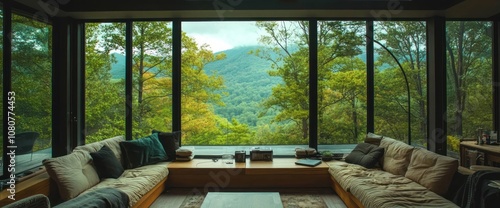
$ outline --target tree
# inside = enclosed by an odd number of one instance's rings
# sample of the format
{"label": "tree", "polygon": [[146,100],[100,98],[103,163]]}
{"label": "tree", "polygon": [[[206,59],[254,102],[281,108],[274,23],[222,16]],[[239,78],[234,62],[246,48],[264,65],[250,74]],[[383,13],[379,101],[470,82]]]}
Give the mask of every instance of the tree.
{"label": "tree", "polygon": [[[150,133],[152,129],[167,129],[171,124],[171,119],[162,119],[166,117],[171,117],[171,112],[163,109],[171,105],[158,105],[158,103],[171,103],[171,84],[170,79],[161,79],[167,76],[171,76],[171,60],[172,34],[170,26],[170,22],[160,21],[155,21],[141,22],[137,21],[132,24],[133,35],[132,39],[133,63],[133,82],[134,90],[133,95],[134,100],[132,104],[133,110],[133,137],[140,137]],[[124,33],[126,24],[120,23],[102,24],[103,36],[105,42],[105,46],[108,51],[125,51],[125,37]],[[159,126],[153,126],[151,122],[159,124],[153,121],[161,119],[166,123],[161,122]],[[161,113],[162,117],[156,114]]]}
{"label": "tree", "polygon": [[[491,45],[492,39],[488,34],[491,29],[491,24],[487,22],[481,22],[477,21],[467,22],[462,21],[458,22],[447,22],[447,40],[446,44],[447,56],[447,69],[448,95],[449,101],[448,110],[451,114],[448,121],[449,125],[449,134],[461,137],[465,134],[469,136],[474,135],[475,128],[484,126],[476,126],[470,125],[470,129],[464,132],[464,116],[469,110],[470,116],[475,117],[479,116],[484,121],[491,121],[491,116],[478,115],[481,109],[487,109],[486,115],[491,115],[492,111],[491,105],[492,101],[491,96],[491,88],[488,83],[489,89],[485,89],[481,82],[491,82]],[[480,90],[477,89],[477,85],[482,85]],[[484,124],[484,122],[476,122],[476,124]],[[491,124],[487,125],[490,128],[492,122],[485,122]],[[468,104],[475,104],[467,108]],[[480,102],[474,101],[476,99],[480,99]],[[472,123],[474,121],[467,121]]]}
{"label": "tree", "polygon": [[[386,111],[389,109],[402,109],[404,113],[396,119],[392,117],[381,116],[376,118],[387,123],[392,123],[389,128],[399,132],[392,135],[400,139],[406,138],[407,133],[403,133],[400,129],[405,129],[404,126],[399,125],[401,120],[405,119],[409,112],[412,118],[412,129],[418,130],[413,132],[412,140],[419,144],[425,144],[427,136],[427,116],[426,103],[427,81],[426,76],[427,72],[426,59],[426,26],[424,22],[418,21],[385,21],[377,22],[375,39],[384,42],[385,46],[390,50],[403,65],[403,69],[407,75],[410,87],[411,102],[412,104],[412,113],[405,108],[406,104],[405,92],[398,94],[394,93],[383,99],[378,100],[378,102],[397,102],[397,106],[392,106],[396,108],[388,108],[387,104],[379,103],[387,108],[377,108],[381,111]],[[404,88],[405,82],[403,75],[396,63],[389,53],[380,48],[378,49],[379,59],[379,68],[389,65],[390,70],[386,73],[391,72],[395,73],[393,77],[398,80],[398,84],[394,87]],[[392,131],[387,128],[375,129],[379,133],[387,131]],[[376,84],[386,84],[381,80],[376,80]],[[379,116],[382,112],[376,111]],[[395,92],[392,88],[388,90]],[[395,98],[404,98],[402,99],[394,99]],[[389,97],[393,99],[387,99]]]}
{"label": "tree", "polygon": [[223,134],[222,130],[218,128],[218,122],[221,118],[213,112],[213,105],[222,105],[221,96],[218,91],[224,88],[224,83],[222,77],[215,74],[210,75],[206,74],[204,68],[206,64],[225,58],[225,54],[221,54],[215,55],[208,49],[208,45],[203,45],[199,47],[193,39],[183,33],[182,38],[182,63],[181,67],[182,73],[182,97],[181,101],[182,109],[182,130],[185,137],[186,144],[213,144],[213,140],[219,135]]}
{"label": "tree", "polygon": [[[106,42],[100,38],[109,31],[104,30],[101,23],[87,23],[85,33],[86,37],[85,58],[85,125],[86,143],[91,143],[119,135],[125,135],[125,102],[124,83],[123,79],[113,79],[111,72],[111,64],[116,61],[114,57],[110,56],[111,50],[116,50],[113,48],[105,47]],[[124,76],[125,68],[121,68],[120,71]],[[122,34],[125,31],[115,31]]]}
{"label": "tree", "polygon": [[[270,76],[275,76],[283,78],[283,83],[273,87],[272,96],[264,102],[264,106],[268,109],[275,108],[280,111],[273,121],[278,122],[290,121],[296,125],[291,129],[283,129],[286,131],[295,131],[299,136],[301,143],[307,142],[309,131],[309,71],[308,58],[310,41],[308,32],[309,28],[308,22],[304,21],[296,22],[257,22],[257,26],[265,31],[267,34],[260,38],[260,42],[271,47],[271,50],[278,55],[272,56],[270,52],[262,51],[254,52],[260,57],[272,62]],[[340,100],[328,98],[325,84],[329,81],[331,73],[335,73],[334,65],[337,58],[342,57],[351,57],[361,53],[358,47],[361,43],[363,39],[359,36],[360,28],[360,22],[326,21],[319,21],[318,26],[318,77],[319,81],[318,90],[319,104],[318,108],[320,123],[326,123],[324,115],[328,107],[332,106]],[[329,133],[320,131],[320,137]]]}
{"label": "tree", "polygon": [[52,90],[52,27],[44,23],[32,20],[28,18],[18,15],[13,15],[12,26],[12,90],[15,94],[14,113],[16,133],[20,133],[26,131],[34,131],[39,133],[40,137],[38,143],[43,146],[35,146],[35,151],[42,148],[50,147],[52,135],[52,104],[51,100]]}

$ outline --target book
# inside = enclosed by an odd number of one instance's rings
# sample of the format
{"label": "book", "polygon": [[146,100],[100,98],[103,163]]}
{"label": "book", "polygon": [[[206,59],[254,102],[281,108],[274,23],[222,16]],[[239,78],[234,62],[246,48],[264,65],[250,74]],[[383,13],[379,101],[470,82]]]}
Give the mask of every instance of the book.
{"label": "book", "polygon": [[296,161],[295,164],[300,165],[308,166],[313,167],[317,166],[317,165],[321,164],[321,160],[305,159],[300,159]]}

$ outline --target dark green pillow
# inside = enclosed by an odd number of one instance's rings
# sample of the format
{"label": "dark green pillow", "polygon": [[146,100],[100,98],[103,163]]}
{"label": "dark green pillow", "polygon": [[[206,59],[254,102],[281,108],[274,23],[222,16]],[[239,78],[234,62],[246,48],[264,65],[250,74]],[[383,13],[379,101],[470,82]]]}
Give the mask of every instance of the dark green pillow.
{"label": "dark green pillow", "polygon": [[125,168],[128,169],[139,167],[145,165],[153,164],[162,161],[166,161],[168,158],[158,138],[158,134],[155,133],[146,137],[134,140],[120,142],[120,148],[121,148],[124,165]]}
{"label": "dark green pillow", "polygon": [[124,169],[120,162],[109,147],[105,145],[99,151],[90,153],[91,156],[93,160],[93,163],[100,179],[111,178],[117,178],[121,176],[124,171]]}
{"label": "dark green pillow", "polygon": [[384,148],[372,144],[366,143],[359,143],[345,159],[346,162],[360,165],[367,168],[373,168],[382,156],[383,156],[384,152]]}

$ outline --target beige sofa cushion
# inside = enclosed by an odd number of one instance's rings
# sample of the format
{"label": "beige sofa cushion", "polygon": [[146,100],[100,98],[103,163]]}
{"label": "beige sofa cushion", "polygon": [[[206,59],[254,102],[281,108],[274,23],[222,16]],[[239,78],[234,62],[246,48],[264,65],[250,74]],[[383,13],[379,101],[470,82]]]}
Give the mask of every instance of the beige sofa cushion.
{"label": "beige sofa cushion", "polygon": [[380,147],[384,148],[384,153],[382,165],[383,165],[383,170],[393,174],[398,175],[404,176],[406,172],[411,159],[412,152],[414,148],[411,146],[400,141],[398,141],[388,137],[384,137],[380,143]]}
{"label": "beige sofa cushion", "polygon": [[89,153],[85,151],[75,151],[70,154],[63,156],[44,160],[43,163],[49,175],[57,184],[60,196],[63,200],[68,200],[77,196],[81,193],[97,184],[100,180],[98,175],[91,162],[92,159]]}
{"label": "beige sofa cushion", "polygon": [[353,183],[350,187],[350,192],[367,208],[416,207],[436,207],[443,208],[448,207],[459,208],[454,203],[442,197],[419,184],[403,176],[393,175],[387,172],[377,171],[370,175],[372,177],[353,181]]}
{"label": "beige sofa cushion", "polygon": [[118,142],[125,141],[125,138],[122,136],[117,136],[115,137],[109,138],[101,141],[88,144],[80,146],[75,147],[74,151],[75,150],[82,150],[90,152],[96,152],[100,150],[104,145],[108,146],[113,152],[116,157],[120,162],[122,165],[123,163],[121,156],[121,150]]}
{"label": "beige sofa cushion", "polygon": [[406,177],[418,183],[432,191],[442,196],[446,194],[447,191],[455,172],[458,170],[458,160],[450,157],[440,155],[430,151],[421,148],[417,148],[413,151],[409,167],[404,177]]}
{"label": "beige sofa cushion", "polygon": [[128,195],[129,199],[129,207],[133,207],[142,197],[154,187],[159,184],[160,181],[166,178],[169,172],[167,167],[169,162],[162,162],[151,165],[142,166],[137,168],[125,170],[123,174],[117,179],[111,178],[105,179],[98,184],[82,193],[83,194],[93,191],[100,188],[109,187],[118,189],[124,192]]}

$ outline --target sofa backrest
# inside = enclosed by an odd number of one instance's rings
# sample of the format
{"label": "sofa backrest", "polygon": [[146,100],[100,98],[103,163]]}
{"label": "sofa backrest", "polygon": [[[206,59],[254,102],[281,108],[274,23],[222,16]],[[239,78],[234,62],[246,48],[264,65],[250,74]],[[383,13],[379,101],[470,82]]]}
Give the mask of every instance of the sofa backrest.
{"label": "sofa backrest", "polygon": [[454,175],[458,170],[459,163],[457,159],[446,156],[440,155],[436,153],[420,148],[414,148],[411,159],[410,164],[406,173],[405,177],[410,179],[416,182],[434,192],[442,196],[444,196],[447,192]]}
{"label": "sofa backrest", "polygon": [[383,171],[384,170],[391,173],[395,175],[399,175],[404,176],[410,163],[411,158],[414,147],[407,144],[403,142],[384,136],[381,140],[379,146],[384,148],[384,154],[382,162]]}
{"label": "sofa backrest", "polygon": [[110,138],[104,140],[84,145],[75,147],[74,151],[77,150],[83,150],[89,152],[96,152],[100,150],[104,145],[108,146],[113,152],[116,157],[120,162],[122,164],[123,164],[123,160],[121,156],[121,151],[119,143],[122,141],[126,141],[125,140],[124,136],[118,136]]}
{"label": "sofa backrest", "polygon": [[91,163],[92,159],[88,151],[75,150],[70,154],[59,157],[44,159],[43,163],[51,179],[52,179],[56,182],[61,199],[68,200],[73,198],[89,188],[99,183],[100,179],[95,169]]}

